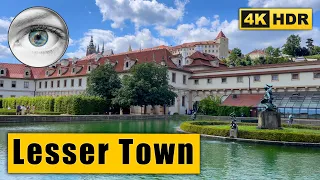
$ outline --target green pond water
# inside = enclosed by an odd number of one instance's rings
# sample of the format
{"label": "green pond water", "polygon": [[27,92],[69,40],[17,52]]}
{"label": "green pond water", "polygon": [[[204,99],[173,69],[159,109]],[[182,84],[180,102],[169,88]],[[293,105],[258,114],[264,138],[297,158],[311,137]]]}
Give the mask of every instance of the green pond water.
{"label": "green pond water", "polygon": [[106,174],[102,175],[90,175],[86,174],[74,175],[64,175],[60,174],[46,175],[15,175],[7,173],[7,132],[74,132],[99,133],[175,133],[175,128],[179,126],[182,121],[174,120],[138,120],[132,121],[126,120],[116,121],[97,122],[83,123],[42,123],[23,125],[0,126],[0,179],[7,180],[13,179],[30,180],[81,180],[104,179],[181,179],[185,180],[192,179],[245,179],[243,180],[252,179],[256,180],[263,179],[295,179],[299,180],[304,179],[309,180],[316,179],[320,179],[320,148],[292,147],[283,147],[271,145],[262,145],[243,143],[224,142],[205,139],[201,140],[201,175],[110,175]]}

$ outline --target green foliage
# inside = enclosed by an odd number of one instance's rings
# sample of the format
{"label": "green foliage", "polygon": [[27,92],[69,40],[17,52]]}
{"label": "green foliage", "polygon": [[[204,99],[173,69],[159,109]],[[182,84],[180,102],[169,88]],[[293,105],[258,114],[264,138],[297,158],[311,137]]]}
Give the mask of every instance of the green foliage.
{"label": "green foliage", "polygon": [[166,67],[153,63],[143,63],[134,66],[130,71],[130,75],[123,78],[122,85],[120,89],[116,91],[116,96],[111,103],[118,105],[122,107],[127,107],[131,105],[140,106],[144,106],[149,105],[153,106],[158,105],[169,105],[173,104],[175,97],[177,97],[176,93],[173,92],[173,88],[169,86],[168,81],[168,71]]}
{"label": "green foliage", "polygon": [[117,73],[114,69],[112,65],[108,64],[105,65],[99,66],[95,69],[95,70],[91,72],[89,76],[88,75],[87,91],[86,93],[91,96],[95,96],[100,97],[105,99],[110,106],[111,104],[112,98],[114,98],[114,92],[121,87],[121,81]]}
{"label": "green foliage", "polygon": [[229,58],[228,56],[227,64],[230,66],[238,66],[242,63],[241,60],[242,53],[240,49],[238,48],[234,48],[231,52]]}
{"label": "green foliage", "polygon": [[217,114],[217,110],[219,106],[221,103],[221,97],[219,96],[209,96],[205,98],[200,101],[199,106],[199,112],[204,114],[207,115],[212,115]]}
{"label": "green foliage", "polygon": [[0,98],[0,108],[3,108],[2,103],[3,99],[2,101],[2,98]]}
{"label": "green foliage", "polygon": [[[15,113],[16,106],[19,105],[30,106],[35,105],[35,110],[38,112],[53,112],[69,114],[81,115],[90,114],[96,112],[102,113],[106,112],[106,108],[108,105],[106,101],[102,98],[98,97],[78,95],[68,96],[52,97],[48,96],[26,97],[22,97],[14,98],[10,97],[6,98],[3,98],[3,108],[7,109],[9,106]],[[52,113],[55,114],[57,113]]]}
{"label": "green foliage", "polygon": [[295,53],[297,53],[297,49],[301,48],[300,47],[300,45],[301,39],[299,35],[290,35],[287,39],[286,45],[285,43],[283,46],[283,53],[289,55],[296,57],[294,56],[298,55]]}
{"label": "green foliage", "polygon": [[[9,109],[11,110],[8,109],[0,108],[0,115],[16,115],[16,110],[14,109]],[[58,112],[53,112],[39,111],[35,111],[34,114],[43,115],[59,115],[62,113]]]}
{"label": "green foliage", "polygon": [[[310,127],[308,126],[299,125],[299,129],[294,126],[289,128],[286,126],[282,126],[285,128],[282,130],[273,130],[257,129],[255,124],[242,123],[238,123],[238,138],[250,139],[254,139],[274,141],[300,142],[319,143],[320,141],[320,134],[318,130],[310,129]],[[193,122],[185,122],[180,125],[180,128],[185,131],[195,133],[205,134],[218,136],[229,137],[230,124],[227,122],[218,122],[212,121],[208,122],[204,121],[197,121]]]}

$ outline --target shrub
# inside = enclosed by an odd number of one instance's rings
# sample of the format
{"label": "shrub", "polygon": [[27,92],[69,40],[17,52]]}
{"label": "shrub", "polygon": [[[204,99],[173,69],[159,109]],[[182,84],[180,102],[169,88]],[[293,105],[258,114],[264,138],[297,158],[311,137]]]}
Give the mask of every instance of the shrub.
{"label": "shrub", "polygon": [[[238,134],[238,138],[250,139],[254,139],[274,141],[300,142],[320,143],[320,134],[313,133],[304,131],[302,129],[307,129],[312,130],[318,131],[320,128],[319,126],[293,125],[291,129],[301,129],[300,131],[292,131],[289,129],[279,130],[265,130],[255,129],[249,128],[257,125],[252,123],[238,123],[239,129]],[[228,137],[230,128],[229,126],[223,127],[218,127],[214,125],[226,125],[230,123],[226,122],[221,122],[209,121],[211,122],[203,121],[197,121],[195,122],[185,122],[181,124],[180,128],[185,131],[195,133],[205,134],[219,136]],[[287,125],[283,125],[283,127],[288,127]]]}
{"label": "shrub", "polygon": [[[0,115],[16,115],[16,110],[14,109],[9,109],[11,110],[7,109],[0,109]],[[58,112],[53,112],[39,111],[35,111],[34,115],[35,114],[44,115],[59,115],[62,113]]]}

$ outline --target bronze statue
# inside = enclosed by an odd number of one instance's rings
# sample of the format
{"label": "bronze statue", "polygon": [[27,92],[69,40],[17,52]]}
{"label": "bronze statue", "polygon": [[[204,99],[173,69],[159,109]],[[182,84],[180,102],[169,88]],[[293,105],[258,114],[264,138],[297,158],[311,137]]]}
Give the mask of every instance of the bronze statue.
{"label": "bronze statue", "polygon": [[229,115],[232,121],[231,124],[231,129],[237,129],[236,118],[236,116],[234,112],[233,112]]}
{"label": "bronze statue", "polygon": [[266,84],[265,88],[264,88],[266,92],[265,91],[264,97],[261,101],[261,103],[265,108],[264,112],[265,111],[276,111],[277,108],[276,107],[273,103],[272,100],[273,102],[272,87],[274,86]]}
{"label": "bronze statue", "polygon": [[191,117],[193,121],[194,120],[196,119],[196,115],[199,108],[198,101],[196,101],[193,105],[193,113]]}

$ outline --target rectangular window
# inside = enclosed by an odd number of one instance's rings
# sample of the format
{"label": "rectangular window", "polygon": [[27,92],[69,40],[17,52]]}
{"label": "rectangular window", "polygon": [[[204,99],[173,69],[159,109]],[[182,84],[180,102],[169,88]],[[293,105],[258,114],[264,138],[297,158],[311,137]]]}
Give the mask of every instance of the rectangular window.
{"label": "rectangular window", "polygon": [[47,81],[45,81],[45,88],[47,88]]}
{"label": "rectangular window", "polygon": [[199,80],[194,80],[194,84],[197,85],[199,84]]}
{"label": "rectangular window", "polygon": [[16,88],[16,81],[12,81],[12,88]]}
{"label": "rectangular window", "polygon": [[11,95],[11,97],[17,97],[15,95]]}
{"label": "rectangular window", "polygon": [[60,85],[60,80],[58,80],[57,82],[57,86],[59,89]]}
{"label": "rectangular window", "polygon": [[320,72],[315,72],[314,75],[315,80],[316,79],[320,78]]}
{"label": "rectangular window", "polygon": [[29,82],[25,81],[24,84],[24,88],[29,88]]}
{"label": "rectangular window", "polygon": [[79,87],[82,86],[82,79],[79,79],[78,84]]}
{"label": "rectangular window", "polygon": [[67,80],[64,80],[64,87],[67,87]]}
{"label": "rectangular window", "polygon": [[54,81],[51,81],[51,87],[52,89],[54,85]]}
{"label": "rectangular window", "polygon": [[277,75],[272,75],[272,81],[279,81],[279,76]]}
{"label": "rectangular window", "polygon": [[39,88],[41,88],[42,84],[42,82],[39,82]]}
{"label": "rectangular window", "polygon": [[260,81],[260,75],[256,75],[255,74],[254,79],[255,82]]}
{"label": "rectangular window", "polygon": [[298,73],[294,73],[293,75],[292,73],[292,80],[299,80],[299,74]]}
{"label": "rectangular window", "polygon": [[183,75],[183,84],[186,84],[186,75]]}
{"label": "rectangular window", "polygon": [[184,108],[185,104],[185,96],[182,96],[182,105]]}
{"label": "rectangular window", "polygon": [[172,82],[175,83],[176,81],[176,73],[172,73]]}
{"label": "rectangular window", "polygon": [[227,78],[221,78],[221,82],[223,83],[227,83]]}
{"label": "rectangular window", "polygon": [[4,81],[2,80],[0,80],[0,87],[4,87]]}
{"label": "rectangular window", "polygon": [[212,79],[207,79],[207,83],[210,84],[212,84]]}
{"label": "rectangular window", "polygon": [[74,87],[74,79],[71,79],[71,87]]}
{"label": "rectangular window", "polygon": [[243,83],[243,77],[241,76],[239,77],[237,77],[237,83]]}

